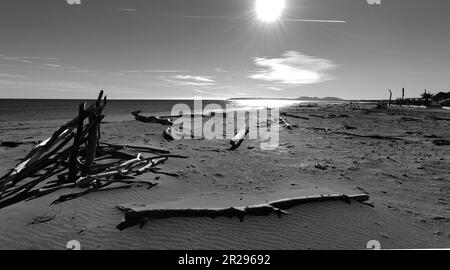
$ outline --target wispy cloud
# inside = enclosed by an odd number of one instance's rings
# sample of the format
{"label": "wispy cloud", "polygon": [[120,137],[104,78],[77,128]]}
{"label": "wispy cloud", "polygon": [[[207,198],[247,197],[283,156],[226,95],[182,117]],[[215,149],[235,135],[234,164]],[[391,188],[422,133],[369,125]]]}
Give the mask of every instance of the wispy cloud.
{"label": "wispy cloud", "polygon": [[119,8],[118,10],[126,12],[134,12],[138,10],[134,8],[133,8]]}
{"label": "wispy cloud", "polygon": [[216,85],[216,81],[212,77],[208,76],[203,76],[183,75],[176,75],[174,76],[166,77],[162,78],[167,82],[175,84],[182,86],[212,86]]}
{"label": "wispy cloud", "polygon": [[0,73],[0,77],[7,78],[19,79],[23,79],[28,78],[28,76],[13,74],[4,73]]}
{"label": "wispy cloud", "polygon": [[190,72],[189,70],[142,70],[143,73],[179,73]]}
{"label": "wispy cloud", "polygon": [[111,74],[116,76],[135,75],[139,75],[151,73],[156,73],[154,74],[163,73],[187,73],[191,72],[188,70],[176,69],[172,70],[168,69],[145,69],[141,70],[124,70],[116,72],[114,72]]}
{"label": "wispy cloud", "polygon": [[324,72],[338,67],[330,60],[317,58],[294,51],[288,51],[279,58],[267,58],[257,57],[253,59],[256,65],[263,68],[248,76],[251,79],[260,80],[287,85],[293,85],[314,84],[326,81],[332,78]]}
{"label": "wispy cloud", "polygon": [[53,64],[46,64],[46,66],[54,68],[58,68],[62,66],[61,65]]}
{"label": "wispy cloud", "polygon": [[23,68],[42,69],[50,69],[59,68],[63,66],[56,64],[59,58],[46,57],[28,56],[12,56],[0,54],[0,65],[2,66],[19,67]]}
{"label": "wispy cloud", "polygon": [[280,92],[281,91],[285,91],[281,88],[277,87],[268,87],[269,90]]}
{"label": "wispy cloud", "polygon": [[208,94],[208,92],[203,90],[198,89],[194,89],[192,90],[198,93],[204,94]]}
{"label": "wispy cloud", "polygon": [[218,73],[228,73],[229,71],[223,68],[218,67],[213,69]]}
{"label": "wispy cloud", "polygon": [[56,61],[60,59],[56,58],[38,57],[20,56],[9,56],[1,54],[0,55],[0,60],[4,60],[14,62],[31,63],[34,61]]}
{"label": "wispy cloud", "polygon": [[210,78],[212,77],[193,76],[189,75],[177,75],[173,77],[176,79],[187,80],[191,80],[203,82],[216,82]]}

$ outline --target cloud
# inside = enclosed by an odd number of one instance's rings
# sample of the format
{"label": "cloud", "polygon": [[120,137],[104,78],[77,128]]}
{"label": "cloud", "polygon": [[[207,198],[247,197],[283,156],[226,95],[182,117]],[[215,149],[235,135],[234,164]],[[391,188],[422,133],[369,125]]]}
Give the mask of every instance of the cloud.
{"label": "cloud", "polygon": [[67,4],[72,5],[81,5],[81,0],[66,0]]}
{"label": "cloud", "polygon": [[57,68],[61,67],[61,65],[53,64],[46,64],[46,66],[50,67]]}
{"label": "cloud", "polygon": [[192,90],[198,93],[204,94],[208,94],[208,92],[203,90],[198,89],[194,89]]}
{"label": "cloud", "polygon": [[7,78],[22,79],[28,78],[28,76],[26,76],[14,74],[0,73],[0,77]]}
{"label": "cloud", "polygon": [[140,72],[145,73],[176,73],[191,72],[188,70],[143,70]]}
{"label": "cloud", "polygon": [[117,10],[128,12],[133,12],[137,11],[137,9],[131,8],[120,8]]}
{"label": "cloud", "polygon": [[122,76],[130,74],[131,75],[141,75],[147,73],[187,73],[191,71],[187,70],[180,70],[182,69],[174,70],[154,69],[146,69],[142,70],[124,70],[116,72],[110,73],[113,75],[118,76]]}
{"label": "cloud", "polygon": [[326,81],[331,79],[331,77],[323,72],[334,69],[337,67],[331,60],[317,58],[305,55],[295,51],[288,51],[279,58],[265,58],[257,57],[253,59],[256,65],[263,68],[248,76],[250,79],[261,80],[286,85],[295,85],[314,84]]}
{"label": "cloud", "polygon": [[164,78],[165,81],[168,82],[182,86],[212,86],[216,85],[216,81],[212,79],[214,78],[213,77],[203,76],[181,75],[175,75],[177,76],[172,76],[168,78]]}
{"label": "cloud", "polygon": [[56,61],[60,59],[56,58],[38,57],[20,56],[9,56],[0,54],[0,60],[4,60],[14,62],[31,63],[34,61]]}
{"label": "cloud", "polygon": [[11,56],[0,54],[0,65],[5,66],[12,66],[14,67],[19,66],[23,68],[35,68],[40,69],[59,68],[63,66],[59,65],[58,65],[54,63],[60,59],[58,58],[41,57],[21,56]]}
{"label": "cloud", "polygon": [[284,90],[278,87],[268,87],[269,90],[277,91],[280,92],[278,91],[282,91]]}
{"label": "cloud", "polygon": [[225,73],[229,72],[229,71],[223,68],[214,68],[214,70],[218,73]]}
{"label": "cloud", "polygon": [[174,76],[175,79],[186,80],[191,80],[203,82],[215,82],[214,80],[210,79],[210,77],[195,76],[187,75],[178,75]]}

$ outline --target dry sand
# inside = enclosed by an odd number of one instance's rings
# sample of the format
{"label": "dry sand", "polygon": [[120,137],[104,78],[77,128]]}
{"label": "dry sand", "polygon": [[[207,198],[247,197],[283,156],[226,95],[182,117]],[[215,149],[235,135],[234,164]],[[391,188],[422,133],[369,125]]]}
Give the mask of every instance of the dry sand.
{"label": "dry sand", "polygon": [[[283,110],[293,115],[308,116],[309,120],[287,117],[290,124],[299,125],[291,130],[280,128],[280,147],[273,151],[262,151],[257,141],[246,140],[237,151],[227,151],[230,142],[223,140],[200,140],[166,141],[161,134],[164,127],[157,124],[146,124],[131,120],[123,122],[110,122],[102,125],[102,140],[111,143],[141,145],[167,149],[175,154],[186,155],[189,159],[170,159],[164,166],[164,171],[181,174],[179,178],[163,175],[143,174],[141,178],[157,181],[158,185],[150,189],[145,186],[135,186],[129,189],[99,192],[57,205],[50,205],[59,195],[70,193],[67,189],[30,202],[25,202],[0,210],[0,249],[64,249],[68,240],[79,240],[83,249],[316,249],[364,249],[368,240],[379,240],[383,248],[450,248],[450,163],[449,146],[436,146],[432,140],[450,138],[450,121],[436,120],[432,116],[449,117],[449,112],[440,110],[400,109],[379,110],[370,105],[329,105],[319,107],[293,107]],[[375,208],[355,202],[349,204],[339,201],[303,204],[288,210],[289,214],[280,218],[275,214],[263,217],[246,217],[242,223],[236,218],[172,218],[149,221],[142,229],[136,226],[123,231],[115,229],[124,216],[115,205],[130,203],[141,203],[155,206],[180,208],[191,207],[224,207],[252,205],[283,198],[338,193],[355,194],[368,191]],[[57,128],[58,122],[29,125],[25,124],[3,125],[0,135],[3,140],[26,141],[46,138]],[[5,172],[30,150],[32,145],[25,144],[15,148],[0,147],[0,171]],[[384,135],[402,139],[395,140],[360,137],[341,132],[363,135]],[[39,224],[31,224],[35,217],[48,216],[50,221]]]}

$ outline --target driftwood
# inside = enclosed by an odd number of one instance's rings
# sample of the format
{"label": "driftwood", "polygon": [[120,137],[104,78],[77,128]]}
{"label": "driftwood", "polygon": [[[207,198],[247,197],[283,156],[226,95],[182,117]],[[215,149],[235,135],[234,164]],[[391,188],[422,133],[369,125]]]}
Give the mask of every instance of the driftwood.
{"label": "driftwood", "polygon": [[321,131],[326,132],[332,134],[344,135],[349,136],[365,138],[369,138],[373,139],[384,140],[401,141],[405,139],[402,138],[388,136],[378,135],[377,134],[373,135],[367,135],[352,133],[340,131],[331,131],[324,128],[316,127],[307,127],[306,129]]}
{"label": "driftwood", "polygon": [[193,130],[192,130],[189,132],[184,132],[182,126],[179,127],[178,130],[174,127],[172,126],[173,127],[168,127],[164,130],[162,134],[165,139],[169,141],[173,141],[176,138],[180,139],[188,137],[188,138],[195,139],[203,139],[203,138],[198,136],[196,137]]}
{"label": "driftwood", "polygon": [[281,124],[287,128],[288,129],[292,129],[292,128],[291,124],[285,119],[286,118],[280,117],[279,122]]}
{"label": "driftwood", "polygon": [[123,145],[119,145],[102,142],[99,144],[102,145],[110,147],[115,150],[130,149],[134,151],[150,153],[159,154],[170,154],[170,151],[167,150],[154,148],[141,146]]}
{"label": "driftwood", "polygon": [[[127,188],[135,184],[147,184],[151,187],[157,184],[147,181],[135,179],[135,176],[145,173],[164,174],[177,177],[177,174],[162,172],[158,166],[163,163],[169,158],[187,158],[184,156],[170,155],[170,151],[141,146],[119,145],[100,143],[100,127],[103,117],[102,112],[106,104],[106,99],[101,91],[95,103],[87,108],[85,104],[80,104],[77,116],[62,126],[49,138],[36,145],[18,164],[5,175],[0,178],[0,209],[24,201],[32,200],[63,189],[81,189],[82,191],[62,196],[53,203],[57,203],[73,199],[94,192],[120,188]],[[143,158],[139,152],[156,154],[150,158]]]}
{"label": "driftwood", "polygon": [[342,135],[352,136],[357,137],[367,138],[383,140],[391,140],[396,141],[403,140],[402,138],[386,136],[378,135],[364,135],[352,133],[344,132],[342,132],[334,131],[330,133],[332,133]]}
{"label": "driftwood", "polygon": [[297,118],[300,119],[309,120],[309,118],[302,116],[294,115],[283,112],[283,113],[280,114],[287,117]]}
{"label": "driftwood", "polygon": [[199,113],[185,114],[173,115],[159,116],[159,118],[167,118],[184,117],[188,117],[193,118],[197,117],[206,118],[214,117],[220,114],[225,118],[227,115],[227,113],[225,112],[221,112],[217,113],[215,112],[211,112],[208,114]]}
{"label": "driftwood", "polygon": [[[91,193],[94,192],[109,190],[114,189],[130,188],[132,184],[141,183],[148,184],[149,188],[158,184],[142,180],[120,179],[123,177],[134,173],[137,174],[141,174],[154,169],[156,165],[160,164],[166,161],[168,157],[146,160],[141,159],[141,155],[138,155],[135,159],[127,161],[105,172],[96,175],[92,175],[81,177],[76,181],[76,186],[87,189],[81,192],[63,195],[51,204],[56,204],[70,200],[72,200]],[[111,188],[106,188],[115,183],[122,183],[123,185]],[[143,167],[136,168],[140,166]]]}
{"label": "driftwood", "polygon": [[55,215],[50,216],[48,215],[41,215],[43,216],[38,216],[32,219],[32,222],[31,220],[30,225],[40,224],[42,223],[46,223],[52,220],[57,216]]}
{"label": "driftwood", "polygon": [[163,132],[163,136],[166,140],[173,141],[175,139],[172,134],[172,129],[173,128],[170,127],[166,128]]}
{"label": "driftwood", "polygon": [[[28,155],[20,161],[18,165],[4,176],[0,178],[0,208],[25,200],[29,200],[62,188],[73,185],[73,183],[66,184],[62,181],[59,183],[53,183],[49,186],[34,188],[45,183],[51,177],[57,174],[60,179],[64,179],[69,182],[74,180],[79,173],[81,167],[89,171],[94,161],[98,141],[99,127],[101,121],[103,117],[101,114],[103,109],[106,104],[106,96],[103,100],[103,91],[101,91],[95,103],[86,109],[84,104],[80,104],[78,116],[65,124],[56,131],[51,137],[36,145]],[[84,119],[89,118],[89,123],[84,126]],[[74,140],[72,146],[67,146],[72,139]],[[75,128],[77,132],[72,132]]]}
{"label": "driftwood", "polygon": [[230,141],[231,146],[229,150],[236,150],[242,143],[244,141],[246,136],[249,132],[249,128],[247,127],[240,130],[240,131],[236,133],[235,137],[233,137]]}
{"label": "driftwood", "polygon": [[400,120],[403,121],[411,122],[414,121],[420,121],[421,119],[410,117],[401,117]]}
{"label": "driftwood", "polygon": [[436,139],[438,140],[433,140],[433,144],[437,146],[446,146],[450,145],[450,141],[448,140],[440,139]]}
{"label": "driftwood", "polygon": [[351,204],[351,199],[365,204],[369,199],[369,195],[365,194],[349,195],[337,194],[329,195],[306,197],[289,198],[270,202],[265,204],[240,207],[218,208],[201,208],[159,209],[146,205],[132,204],[118,205],[117,208],[125,212],[125,220],[116,227],[121,230],[137,225],[143,226],[148,220],[177,217],[206,217],[215,218],[220,216],[229,218],[236,217],[242,222],[245,216],[266,216],[272,213],[276,213],[280,218],[282,214],[289,214],[284,210],[303,204],[308,203],[330,201],[344,201]]}
{"label": "driftwood", "polygon": [[173,123],[173,121],[169,119],[165,119],[160,117],[152,116],[144,116],[140,114],[142,112],[140,111],[135,111],[131,113],[135,118],[138,121],[146,123],[157,123],[163,125],[170,125],[170,127]]}
{"label": "driftwood", "polygon": [[8,148],[15,148],[21,145],[28,144],[35,144],[34,142],[30,142],[26,141],[22,142],[10,141],[0,141],[0,146]]}
{"label": "driftwood", "polygon": [[450,117],[441,117],[433,116],[432,118],[433,120],[442,121],[450,121]]}

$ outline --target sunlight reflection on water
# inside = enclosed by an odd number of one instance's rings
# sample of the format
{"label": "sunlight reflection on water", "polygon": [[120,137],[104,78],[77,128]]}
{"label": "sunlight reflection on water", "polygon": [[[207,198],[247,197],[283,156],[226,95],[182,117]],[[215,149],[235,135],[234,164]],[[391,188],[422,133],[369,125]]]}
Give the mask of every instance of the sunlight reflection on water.
{"label": "sunlight reflection on water", "polygon": [[302,103],[308,103],[307,101],[295,100],[289,100],[267,99],[257,99],[253,100],[249,99],[250,100],[232,100],[231,102],[237,107],[242,107],[251,109],[266,108],[280,108],[294,105]]}

